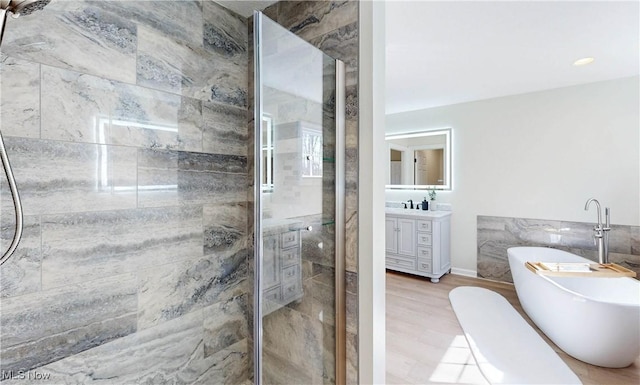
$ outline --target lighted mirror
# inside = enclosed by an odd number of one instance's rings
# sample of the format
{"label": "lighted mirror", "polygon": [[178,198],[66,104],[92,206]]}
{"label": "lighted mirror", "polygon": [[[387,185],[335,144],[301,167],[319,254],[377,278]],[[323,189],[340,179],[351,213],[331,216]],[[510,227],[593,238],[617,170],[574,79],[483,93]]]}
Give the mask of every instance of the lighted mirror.
{"label": "lighted mirror", "polygon": [[387,189],[429,189],[452,190],[451,175],[451,129],[436,130],[390,135],[386,135],[387,153]]}

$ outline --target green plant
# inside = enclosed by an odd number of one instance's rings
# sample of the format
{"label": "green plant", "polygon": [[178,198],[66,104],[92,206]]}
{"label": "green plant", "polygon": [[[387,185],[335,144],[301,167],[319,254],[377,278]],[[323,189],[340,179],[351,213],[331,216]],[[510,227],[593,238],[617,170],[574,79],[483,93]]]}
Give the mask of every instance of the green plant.
{"label": "green plant", "polygon": [[436,199],[436,193],[435,189],[433,189],[428,192],[428,194],[431,201],[432,201]]}

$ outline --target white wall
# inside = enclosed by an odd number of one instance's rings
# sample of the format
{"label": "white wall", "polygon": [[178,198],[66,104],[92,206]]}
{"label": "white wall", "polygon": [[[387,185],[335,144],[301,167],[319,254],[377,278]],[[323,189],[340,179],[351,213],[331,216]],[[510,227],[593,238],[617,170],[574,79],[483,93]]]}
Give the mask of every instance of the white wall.
{"label": "white wall", "polygon": [[[482,215],[593,222],[597,219],[594,211],[584,212],[584,204],[588,198],[595,197],[605,206],[611,207],[612,224],[640,225],[640,77],[633,77],[603,82],[390,115],[386,117],[386,134],[449,127],[453,128],[453,192],[438,192],[437,202],[451,202],[453,207],[452,226],[452,266],[458,269],[476,270],[476,216]],[[425,193],[412,191],[403,192],[386,190],[386,200],[421,200]]]}
{"label": "white wall", "polygon": [[360,1],[359,6],[359,49],[358,94],[359,122],[358,155],[358,291],[358,367],[360,384],[384,384],[386,375],[385,326],[385,291],[384,222],[384,195],[385,175],[378,170],[384,170],[389,155],[379,156],[387,151],[384,140],[385,70],[385,1]]}

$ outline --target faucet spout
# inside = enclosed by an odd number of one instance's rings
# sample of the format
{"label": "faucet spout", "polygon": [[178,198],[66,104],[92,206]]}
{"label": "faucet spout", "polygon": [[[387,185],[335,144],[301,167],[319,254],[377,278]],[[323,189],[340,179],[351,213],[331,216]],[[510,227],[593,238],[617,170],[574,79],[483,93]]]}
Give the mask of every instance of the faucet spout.
{"label": "faucet spout", "polygon": [[610,223],[610,212],[609,208],[605,208],[606,222],[603,227],[600,204],[595,198],[590,198],[585,205],[585,210],[587,212],[592,202],[596,204],[597,214],[597,224],[594,228],[594,240],[598,248],[598,262],[601,264],[609,263],[608,258],[609,247],[608,243],[609,239]]}
{"label": "faucet spout", "polygon": [[600,204],[597,199],[591,198],[589,199],[588,199],[585,205],[585,211],[589,210],[590,205],[592,202],[596,204],[597,214],[597,221],[598,227],[602,228],[601,212],[601,208]]}

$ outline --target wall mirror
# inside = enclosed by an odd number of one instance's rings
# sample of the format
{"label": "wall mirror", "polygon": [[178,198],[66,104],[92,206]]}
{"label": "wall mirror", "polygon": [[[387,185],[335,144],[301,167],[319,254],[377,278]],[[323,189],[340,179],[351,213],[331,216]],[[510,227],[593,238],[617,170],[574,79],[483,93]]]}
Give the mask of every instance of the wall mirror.
{"label": "wall mirror", "polygon": [[452,190],[451,175],[451,128],[434,130],[409,133],[388,135],[386,137],[387,151],[386,155],[387,159],[387,189],[429,189]]}

